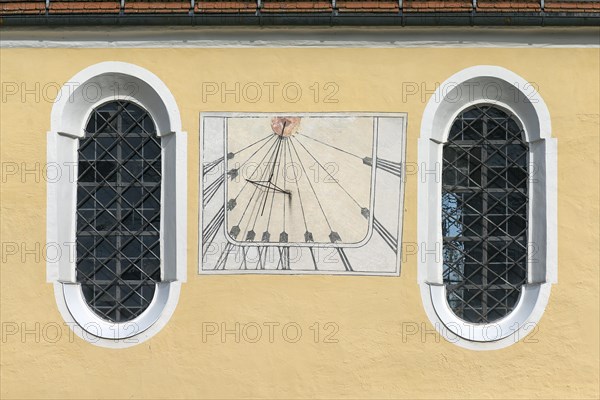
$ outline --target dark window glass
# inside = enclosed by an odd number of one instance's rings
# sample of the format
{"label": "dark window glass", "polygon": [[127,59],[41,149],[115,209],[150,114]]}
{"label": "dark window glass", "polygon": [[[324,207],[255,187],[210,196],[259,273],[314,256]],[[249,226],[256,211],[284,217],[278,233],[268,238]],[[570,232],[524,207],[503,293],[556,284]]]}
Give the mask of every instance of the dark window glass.
{"label": "dark window glass", "polygon": [[126,101],[112,101],[94,109],[86,126],[85,137],[80,140],[78,154],[77,211],[77,281],[81,283],[83,292],[88,305],[102,318],[115,322],[128,321],[140,315],[149,305],[154,295],[155,283],[160,281],[160,231],[161,161],[160,142],[151,116],[141,107]]}
{"label": "dark window glass", "polygon": [[443,150],[442,207],[443,261],[443,275],[449,306],[458,317],[471,323],[488,323],[502,318],[513,310],[519,299],[521,288],[527,279],[528,145],[524,140],[524,134],[515,117],[496,107],[489,105],[478,105],[462,112],[453,123],[448,140]]}

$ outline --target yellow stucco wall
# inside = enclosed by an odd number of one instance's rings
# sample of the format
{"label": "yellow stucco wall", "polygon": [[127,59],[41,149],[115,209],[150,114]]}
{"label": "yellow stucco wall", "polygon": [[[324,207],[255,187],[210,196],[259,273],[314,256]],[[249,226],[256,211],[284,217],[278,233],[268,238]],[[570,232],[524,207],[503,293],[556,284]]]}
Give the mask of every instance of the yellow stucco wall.
{"label": "yellow stucco wall", "polygon": [[[188,279],[173,317],[162,331],[144,344],[121,350],[104,349],[70,336],[56,307],[52,285],[46,282],[45,261],[32,254],[3,255],[1,271],[1,316],[4,332],[1,345],[1,395],[6,398],[246,398],[251,397],[300,398],[447,398],[599,398],[599,91],[600,49],[433,49],[244,49],[2,49],[0,53],[1,81],[48,88],[45,93],[7,96],[1,100],[0,153],[4,173],[7,165],[34,167],[46,161],[46,137],[55,90],[48,83],[62,84],[86,66],[109,60],[130,62],[149,69],[167,84],[179,105],[184,129],[188,132]],[[419,94],[403,98],[403,82],[424,82],[429,90],[462,68],[481,64],[503,66],[536,84],[551,113],[554,137],[558,138],[558,205],[559,283],[553,286],[549,304],[534,336],[500,351],[476,352],[457,347],[432,334],[403,337],[402,327],[413,322],[433,330],[424,312],[416,278],[417,258],[411,255],[403,261],[401,277],[276,276],[198,276],[198,113],[204,111],[363,111],[408,113],[407,161],[416,163],[418,135],[425,102]],[[36,243],[45,244],[46,184],[40,174],[3,174],[1,194],[1,241],[34,248]],[[278,91],[272,104],[266,96],[258,103],[202,96],[202,82],[234,83],[297,82],[305,92],[298,103],[285,102]],[[258,343],[213,336],[202,342],[203,322],[226,323],[230,329],[236,323],[299,323],[304,333],[297,343],[288,343],[277,328],[271,344],[265,327]],[[417,219],[416,176],[407,177],[403,241],[416,242]],[[336,82],[338,103],[315,102],[309,88],[314,83]],[[316,344],[310,326],[332,322],[338,326],[337,343],[324,343],[323,333]],[[55,341],[55,325],[63,325],[62,336]],[[11,336],[5,333],[17,325],[19,332]],[[22,336],[23,328],[34,332]]]}

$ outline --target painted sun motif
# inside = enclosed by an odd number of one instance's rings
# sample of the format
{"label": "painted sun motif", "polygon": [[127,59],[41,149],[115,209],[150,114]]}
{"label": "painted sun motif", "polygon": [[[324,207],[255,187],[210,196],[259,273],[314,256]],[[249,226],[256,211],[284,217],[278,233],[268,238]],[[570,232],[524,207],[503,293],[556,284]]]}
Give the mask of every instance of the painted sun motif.
{"label": "painted sun motif", "polygon": [[301,117],[274,117],[271,121],[271,128],[275,134],[284,137],[290,137],[295,135],[299,131],[300,125]]}

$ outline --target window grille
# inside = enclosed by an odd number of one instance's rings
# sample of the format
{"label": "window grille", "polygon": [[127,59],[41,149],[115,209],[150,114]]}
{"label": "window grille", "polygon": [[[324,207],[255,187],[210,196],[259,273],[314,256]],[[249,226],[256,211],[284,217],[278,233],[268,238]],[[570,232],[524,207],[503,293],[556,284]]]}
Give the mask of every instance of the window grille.
{"label": "window grille", "polygon": [[471,323],[487,323],[495,321],[509,314],[518,302],[522,285],[526,283],[528,250],[527,240],[528,224],[528,145],[524,140],[524,133],[516,117],[492,105],[477,105],[462,112],[452,124],[448,139],[443,148],[442,202],[443,274],[449,306],[458,317]]}
{"label": "window grille", "polygon": [[161,271],[160,245],[161,147],[154,123],[149,113],[134,103],[126,101],[111,101],[94,109],[85,128],[85,136],[80,140],[78,154],[77,207],[77,281],[81,283],[84,296],[89,306],[101,317],[113,322],[123,322],[131,320],[139,315],[148,307],[154,295],[155,283],[160,281]]}

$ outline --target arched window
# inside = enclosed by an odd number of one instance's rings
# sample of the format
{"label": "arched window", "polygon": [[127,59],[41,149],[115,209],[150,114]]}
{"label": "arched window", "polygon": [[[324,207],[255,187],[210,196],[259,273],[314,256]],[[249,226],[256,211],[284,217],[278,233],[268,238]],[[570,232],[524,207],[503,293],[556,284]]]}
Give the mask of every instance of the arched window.
{"label": "arched window", "polygon": [[48,163],[62,171],[59,178],[48,182],[47,199],[47,246],[56,250],[57,256],[47,258],[47,279],[54,284],[55,296],[59,310],[76,334],[89,342],[106,347],[127,347],[143,342],[161,330],[169,320],[176,307],[182,282],[186,280],[186,209],[187,205],[186,164],[186,133],[182,131],[178,108],[172,95],[162,81],[149,71],[131,64],[118,62],[105,62],[88,67],[69,80],[58,94],[52,110],[51,130],[48,134]]}
{"label": "arched window", "polygon": [[160,140],[156,135],[155,125],[147,111],[129,101],[115,100],[104,104],[94,109],[86,125],[85,136],[79,140],[77,191],[77,280],[81,285],[87,304],[101,317],[114,322],[130,321],[144,312],[154,297],[155,283],[160,281],[160,238],[161,154]]}
{"label": "arched window", "polygon": [[442,200],[443,276],[447,299],[451,310],[460,318],[471,323],[489,323],[504,317],[514,310],[519,298],[521,286],[526,283],[527,269],[528,147],[516,117],[493,105],[479,104],[462,111],[453,122],[446,142],[443,146]]}
{"label": "arched window", "polygon": [[557,271],[556,208],[556,140],[551,137],[550,116],[544,102],[532,85],[517,75],[503,68],[491,66],[477,66],[460,71],[442,84],[429,101],[423,114],[419,144],[419,186],[418,235],[420,248],[418,279],[426,312],[436,329],[450,341],[464,347],[480,350],[501,348],[514,343],[533,331],[545,308],[549,297],[551,284],[556,282]]}

